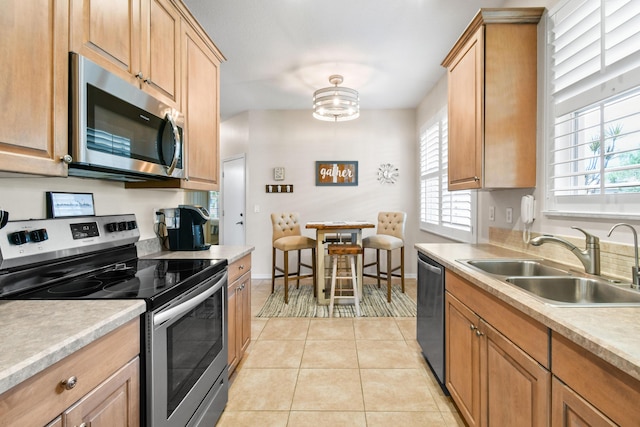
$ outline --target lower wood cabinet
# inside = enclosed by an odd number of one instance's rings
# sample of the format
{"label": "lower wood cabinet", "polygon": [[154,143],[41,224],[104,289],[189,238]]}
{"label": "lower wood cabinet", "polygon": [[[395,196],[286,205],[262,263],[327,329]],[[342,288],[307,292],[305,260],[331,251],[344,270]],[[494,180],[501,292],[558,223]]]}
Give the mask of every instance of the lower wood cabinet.
{"label": "lower wood cabinet", "polygon": [[[539,345],[549,349],[542,325],[531,324],[531,319],[519,315],[512,309],[458,277],[447,272],[445,300],[446,385],[455,403],[469,426],[548,426],[550,410],[551,374],[547,368],[517,345],[513,341],[530,342],[522,335],[533,334],[543,338]],[[497,322],[514,315],[510,326],[499,330],[490,321],[495,318]],[[541,353],[540,349],[535,349],[534,353]]]}
{"label": "lower wood cabinet", "polygon": [[83,348],[6,392],[0,396],[0,426],[54,426],[61,427],[85,425],[95,427],[125,427],[138,426],[140,422],[139,359],[140,343],[140,323],[136,319]]}
{"label": "lower wood cabinet", "polygon": [[515,345],[508,339],[449,293],[446,293],[445,309],[447,329],[446,334],[446,369],[447,387],[469,426],[546,426],[548,421],[549,407],[548,397],[551,385],[551,373]]}
{"label": "lower wood cabinet", "polygon": [[640,425],[640,382],[634,378],[560,335],[554,332],[552,336],[552,363],[554,376],[553,405],[552,426],[606,426],[610,425],[631,426]]}
{"label": "lower wood cabinet", "polygon": [[552,386],[552,416],[551,423],[552,427],[558,427],[562,426],[571,427],[582,427],[586,426],[597,427],[609,427],[617,425],[574,391],[554,376]]}
{"label": "lower wood cabinet", "polygon": [[136,357],[66,411],[63,415],[63,426],[79,426],[83,425],[95,427],[134,426],[139,424],[139,358]]}
{"label": "lower wood cabinet", "polygon": [[447,270],[445,274],[445,329],[446,385],[463,418],[469,426],[543,426],[561,427],[640,426],[640,381],[569,340],[457,275]]}
{"label": "lower wood cabinet", "polygon": [[486,422],[486,426],[548,426],[550,406],[548,397],[551,391],[551,375],[549,371],[515,345],[499,332],[481,320],[479,331],[481,363],[481,420]]}
{"label": "lower wood cabinet", "polygon": [[480,322],[480,318],[471,310],[447,292],[445,296],[445,322],[446,328],[445,335],[446,355],[445,368],[446,386],[465,420],[470,427],[481,425],[480,420],[480,341],[476,335],[476,329]]}
{"label": "lower wood cabinet", "polygon": [[235,370],[250,343],[251,337],[251,256],[250,254],[229,265],[228,308],[228,356],[229,376]]}

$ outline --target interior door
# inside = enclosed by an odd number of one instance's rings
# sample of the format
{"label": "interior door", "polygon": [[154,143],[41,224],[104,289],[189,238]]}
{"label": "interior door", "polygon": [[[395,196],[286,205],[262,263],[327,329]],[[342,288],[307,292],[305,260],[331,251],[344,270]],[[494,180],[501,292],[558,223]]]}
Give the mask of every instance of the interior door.
{"label": "interior door", "polygon": [[222,237],[221,244],[228,245],[245,245],[246,213],[245,209],[246,191],[246,166],[245,155],[243,155],[223,160],[222,191],[221,190],[222,203],[222,219],[221,232]]}

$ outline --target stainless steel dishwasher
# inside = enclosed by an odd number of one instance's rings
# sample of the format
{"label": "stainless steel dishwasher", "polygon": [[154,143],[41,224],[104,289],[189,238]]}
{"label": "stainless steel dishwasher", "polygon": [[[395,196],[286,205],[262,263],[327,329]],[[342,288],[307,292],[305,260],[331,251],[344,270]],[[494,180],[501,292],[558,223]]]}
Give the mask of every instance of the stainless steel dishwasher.
{"label": "stainless steel dishwasher", "polygon": [[418,257],[417,309],[417,340],[428,363],[444,393],[450,395],[445,385],[445,336],[444,297],[445,286],[444,273],[444,267],[425,255],[419,252]]}

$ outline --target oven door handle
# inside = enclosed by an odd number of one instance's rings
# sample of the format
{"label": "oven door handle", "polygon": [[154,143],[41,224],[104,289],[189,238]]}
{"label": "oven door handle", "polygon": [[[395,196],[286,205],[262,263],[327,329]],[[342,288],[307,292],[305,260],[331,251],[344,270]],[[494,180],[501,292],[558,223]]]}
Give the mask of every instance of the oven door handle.
{"label": "oven door handle", "polygon": [[228,274],[225,272],[222,278],[215,283],[211,288],[186,301],[183,302],[176,306],[161,312],[153,316],[153,323],[155,327],[175,317],[178,317],[189,311],[197,306],[226,285]]}

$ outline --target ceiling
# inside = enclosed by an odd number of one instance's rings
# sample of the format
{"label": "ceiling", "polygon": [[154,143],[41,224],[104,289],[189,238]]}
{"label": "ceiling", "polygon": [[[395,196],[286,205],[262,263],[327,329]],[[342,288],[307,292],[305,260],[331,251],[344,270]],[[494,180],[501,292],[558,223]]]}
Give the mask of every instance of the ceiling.
{"label": "ceiling", "polygon": [[359,90],[361,110],[415,108],[446,71],[439,65],[480,7],[502,7],[504,0],[204,0],[183,0],[227,59],[221,66],[221,119],[225,120],[246,110],[295,109],[310,109],[313,91],[330,85],[328,78],[330,74],[341,74],[344,78],[343,86]]}

